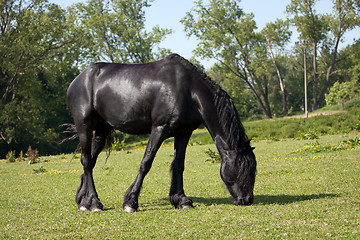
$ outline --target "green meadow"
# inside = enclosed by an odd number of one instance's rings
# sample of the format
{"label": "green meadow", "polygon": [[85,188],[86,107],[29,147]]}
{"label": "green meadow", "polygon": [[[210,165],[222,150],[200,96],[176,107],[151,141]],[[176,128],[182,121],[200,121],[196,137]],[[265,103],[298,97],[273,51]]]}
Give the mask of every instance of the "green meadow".
{"label": "green meadow", "polygon": [[253,142],[258,163],[254,204],[250,206],[235,206],[219,175],[220,162],[208,161],[207,149],[216,150],[213,144],[200,144],[201,138],[206,139],[206,130],[198,130],[195,134],[192,144],[188,147],[184,177],[186,194],[194,201],[195,209],[185,210],[174,209],[168,200],[170,181],[169,169],[173,155],[173,150],[170,142],[164,145],[159,151],[150,172],[145,180],[139,200],[140,204],[138,212],[131,214],[122,211],[123,195],[134,179],[143,153],[143,149],[112,152],[107,162],[105,152],[100,155],[94,171],[95,182],[99,196],[105,207],[105,212],[95,213],[78,211],[74,198],[82,170],[78,154],[40,157],[38,163],[29,165],[26,161],[9,163],[4,160],[0,160],[0,189],[2,197],[0,203],[0,239],[329,239],[358,239],[360,235],[360,149],[358,132],[343,134],[320,136],[316,139],[288,140],[266,140]]}

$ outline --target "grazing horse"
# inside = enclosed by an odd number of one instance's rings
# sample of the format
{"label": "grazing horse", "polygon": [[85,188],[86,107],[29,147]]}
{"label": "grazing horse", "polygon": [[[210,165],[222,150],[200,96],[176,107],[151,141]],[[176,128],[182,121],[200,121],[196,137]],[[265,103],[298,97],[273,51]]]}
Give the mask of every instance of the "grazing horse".
{"label": "grazing horse", "polygon": [[187,60],[176,54],[172,54],[161,60],[145,64],[98,63],[89,66],[72,81],[67,92],[67,98],[79,138],[81,150],[81,161],[84,171],[81,177],[81,183],[76,194],[76,201],[80,210],[103,211],[103,206],[97,194],[93,178],[93,171],[98,155],[103,149],[107,138],[113,129],[132,134],[151,134],[137,175],[133,183],[127,190],[124,197],[123,208],[126,212],[133,212],[138,210],[138,199],[143,181],[150,169],[156,153],[164,140],[170,137],[174,137],[174,157],[171,167],[172,178],[169,196],[171,204],[180,209],[193,208],[192,201],[185,195],[183,187],[183,177],[185,153],[189,139],[193,131],[202,123],[206,126],[212,137],[219,153],[221,160],[220,174],[222,179],[234,200],[234,205],[249,205],[253,203],[253,193],[256,171],[256,162],[252,147],[232,101],[227,93],[207,76]]}

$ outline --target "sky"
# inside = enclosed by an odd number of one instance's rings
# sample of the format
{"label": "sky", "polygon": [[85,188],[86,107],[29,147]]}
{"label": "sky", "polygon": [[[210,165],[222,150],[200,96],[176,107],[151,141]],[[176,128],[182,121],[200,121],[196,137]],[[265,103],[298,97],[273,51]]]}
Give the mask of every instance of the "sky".
{"label": "sky", "polygon": [[[184,32],[184,28],[180,21],[195,5],[193,0],[155,0],[151,3],[151,7],[145,9],[146,17],[146,28],[149,32],[154,26],[158,25],[162,28],[168,28],[173,30],[172,34],[167,36],[165,40],[160,45],[160,47],[169,49],[173,52],[181,55],[186,58],[189,58],[193,56],[193,51],[197,45],[197,40],[194,38],[188,38]],[[242,0],[240,3],[240,7],[247,13],[252,12],[259,31],[269,22],[274,22],[277,18],[286,19],[286,6],[292,1],[288,0]],[[332,10],[332,0],[319,0],[317,4],[317,13],[330,13]],[[86,2],[86,0],[49,0],[49,2],[55,3],[65,8],[77,2]],[[345,41],[342,46],[352,43],[354,38],[358,38],[360,31],[358,28],[345,36]],[[195,56],[206,68],[210,68],[214,62],[211,60],[201,59]],[[294,44],[297,40],[298,34],[295,33],[295,28],[292,28],[293,35],[290,41],[289,45]]]}

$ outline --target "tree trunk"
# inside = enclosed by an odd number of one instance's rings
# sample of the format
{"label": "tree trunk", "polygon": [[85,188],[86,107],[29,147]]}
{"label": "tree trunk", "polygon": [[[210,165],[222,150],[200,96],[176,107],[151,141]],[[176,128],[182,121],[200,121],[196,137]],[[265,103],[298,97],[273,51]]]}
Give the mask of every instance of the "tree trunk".
{"label": "tree trunk", "polygon": [[267,42],[271,57],[275,67],[278,77],[280,85],[280,87],[282,94],[282,113],[283,115],[287,115],[288,111],[287,106],[287,94],[285,89],[285,85],[279,69],[276,62],[271,46],[269,38],[266,35],[266,38]]}
{"label": "tree trunk", "polygon": [[[272,118],[271,110],[270,106],[268,102],[268,99],[267,90],[264,91],[267,93],[260,94],[256,91],[255,87],[247,80],[245,80],[248,85],[252,91],[262,110],[268,119]],[[254,82],[251,74],[249,74],[249,77],[252,82]],[[263,96],[264,102],[261,98],[261,94]]]}
{"label": "tree trunk", "polygon": [[313,111],[319,109],[318,94],[318,82],[319,80],[317,72],[317,41],[315,40],[313,40],[313,70],[313,83],[314,81],[313,90],[313,100],[312,109]]}

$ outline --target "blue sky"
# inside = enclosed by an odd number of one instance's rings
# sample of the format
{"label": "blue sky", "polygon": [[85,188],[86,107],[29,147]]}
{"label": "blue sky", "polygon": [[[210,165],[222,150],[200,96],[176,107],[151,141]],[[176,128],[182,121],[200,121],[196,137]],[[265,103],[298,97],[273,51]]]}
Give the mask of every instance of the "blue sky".
{"label": "blue sky", "polygon": [[[175,53],[179,54],[186,58],[190,58],[193,54],[192,52],[196,47],[197,43],[196,39],[186,37],[183,26],[179,21],[184,17],[186,12],[190,11],[194,6],[194,0],[154,0],[152,3],[150,8],[145,9],[146,15],[146,27],[150,30],[153,26],[158,25],[163,28],[171,28],[174,33],[170,35],[161,43],[160,47],[171,49]],[[266,23],[275,21],[278,18],[285,19],[286,15],[285,11],[286,7],[290,2],[290,0],[242,0],[240,4],[241,8],[247,13],[253,12],[258,29],[262,29]],[[319,0],[317,4],[317,13],[330,13],[332,10],[332,0]],[[49,2],[57,3],[63,7],[67,7],[77,2],[87,2],[84,0],[49,0]],[[354,38],[360,35],[359,28],[358,28],[345,36],[345,44],[352,43]],[[210,60],[205,60],[197,58],[208,69],[214,62]],[[295,43],[298,36],[293,28],[293,36],[290,45]]]}

